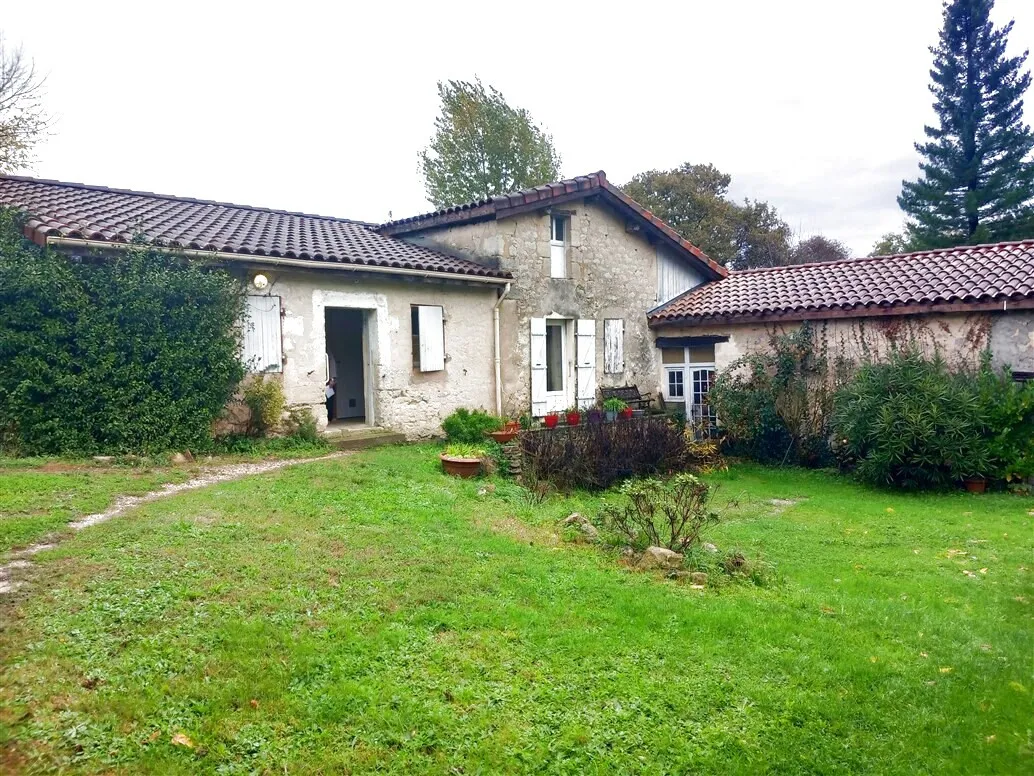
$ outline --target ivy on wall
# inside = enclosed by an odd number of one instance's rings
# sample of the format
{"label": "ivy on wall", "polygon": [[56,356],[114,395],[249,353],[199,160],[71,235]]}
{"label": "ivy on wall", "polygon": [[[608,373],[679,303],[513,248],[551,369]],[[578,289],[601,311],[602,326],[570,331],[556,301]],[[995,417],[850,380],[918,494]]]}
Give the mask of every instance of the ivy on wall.
{"label": "ivy on wall", "polygon": [[9,451],[25,454],[77,454],[146,452],[174,449],[203,449],[211,444],[211,427],[245,374],[240,359],[240,322],[244,300],[241,284],[226,272],[137,245],[102,256],[78,257],[32,244],[22,237],[17,213],[0,208],[0,442]]}

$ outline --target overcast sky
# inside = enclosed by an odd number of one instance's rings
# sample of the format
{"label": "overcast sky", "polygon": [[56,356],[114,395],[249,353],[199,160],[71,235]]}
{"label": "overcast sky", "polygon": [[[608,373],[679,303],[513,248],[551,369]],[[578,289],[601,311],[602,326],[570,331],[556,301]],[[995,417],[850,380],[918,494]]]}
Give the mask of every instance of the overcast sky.
{"label": "overcast sky", "polygon": [[[684,0],[672,3],[413,3],[201,2],[4,2],[0,26],[10,45],[20,43],[48,76],[46,103],[57,121],[30,175],[376,221],[427,211],[416,154],[429,140],[438,108],[436,80],[479,76],[546,126],[562,156],[565,177],[602,169],[618,185],[642,170],[709,161],[733,176],[733,194],[771,201],[798,234],[824,233],[864,255],[881,233],[900,228],[902,217],[895,202],[902,178],[917,174],[913,144],[932,117],[928,88],[929,52],[940,26],[940,0]],[[1011,49],[1034,48],[1034,1],[997,0],[996,22],[1016,19]]]}

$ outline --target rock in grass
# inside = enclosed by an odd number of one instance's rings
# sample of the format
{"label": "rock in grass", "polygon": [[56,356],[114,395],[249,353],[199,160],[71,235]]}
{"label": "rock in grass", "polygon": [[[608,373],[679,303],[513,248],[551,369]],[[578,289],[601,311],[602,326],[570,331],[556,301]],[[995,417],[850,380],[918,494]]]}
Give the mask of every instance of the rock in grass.
{"label": "rock in grass", "polygon": [[708,577],[707,573],[703,572],[693,572],[691,575],[690,580],[693,585],[697,585],[704,586],[707,584]]}
{"label": "rock in grass", "polygon": [[663,547],[651,546],[646,549],[639,560],[639,567],[644,569],[657,568],[676,568],[680,567],[683,561],[683,555]]}
{"label": "rock in grass", "polygon": [[584,537],[590,541],[596,541],[599,537],[598,529],[586,518],[578,512],[571,514],[561,522],[564,526],[575,527],[582,533]]}

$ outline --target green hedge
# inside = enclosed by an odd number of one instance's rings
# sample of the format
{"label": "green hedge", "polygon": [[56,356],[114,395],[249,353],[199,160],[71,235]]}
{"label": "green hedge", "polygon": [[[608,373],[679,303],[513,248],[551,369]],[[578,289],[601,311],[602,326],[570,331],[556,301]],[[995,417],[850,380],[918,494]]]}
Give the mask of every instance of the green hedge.
{"label": "green hedge", "polygon": [[243,289],[228,273],[137,246],[108,255],[77,258],[56,250],[42,249],[22,238],[17,215],[0,208],[0,439],[7,450],[25,454],[75,454],[145,452],[184,448],[203,449],[211,445],[211,427],[243,377],[237,324],[243,313]]}

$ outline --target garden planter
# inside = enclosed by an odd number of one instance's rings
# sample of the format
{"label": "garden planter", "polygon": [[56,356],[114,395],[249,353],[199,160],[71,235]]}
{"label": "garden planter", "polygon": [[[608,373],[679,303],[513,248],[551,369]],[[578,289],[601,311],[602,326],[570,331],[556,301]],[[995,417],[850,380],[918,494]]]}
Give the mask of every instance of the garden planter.
{"label": "garden planter", "polygon": [[481,471],[482,463],[480,459],[476,458],[470,458],[441,454],[440,459],[442,463],[443,469],[449,475],[469,478],[477,476]]}
{"label": "garden planter", "polygon": [[503,444],[510,442],[517,436],[519,429],[510,430],[506,428],[505,430],[499,431],[489,432],[489,436],[498,443]]}
{"label": "garden planter", "polygon": [[578,412],[567,412],[566,415],[566,419],[567,425],[572,426],[576,426],[580,424],[581,418],[581,414]]}
{"label": "garden planter", "polygon": [[603,421],[604,415],[600,410],[594,409],[590,409],[586,414],[586,422],[590,425],[600,425]]}
{"label": "garden planter", "polygon": [[985,492],[986,488],[986,481],[982,478],[966,478],[964,482],[965,487],[968,492],[980,494]]}
{"label": "garden planter", "polygon": [[620,417],[624,419],[628,419],[632,417],[634,412],[632,408],[628,407],[620,411]]}
{"label": "garden planter", "polygon": [[555,428],[558,424],[559,420],[559,416],[554,414],[550,414],[545,416],[544,421],[545,426],[550,429]]}
{"label": "garden planter", "polygon": [[606,422],[614,422],[617,418],[619,412],[609,410],[605,412]]}
{"label": "garden planter", "polygon": [[503,431],[507,432],[518,433],[521,429],[520,423],[517,421],[507,421],[504,426]]}

